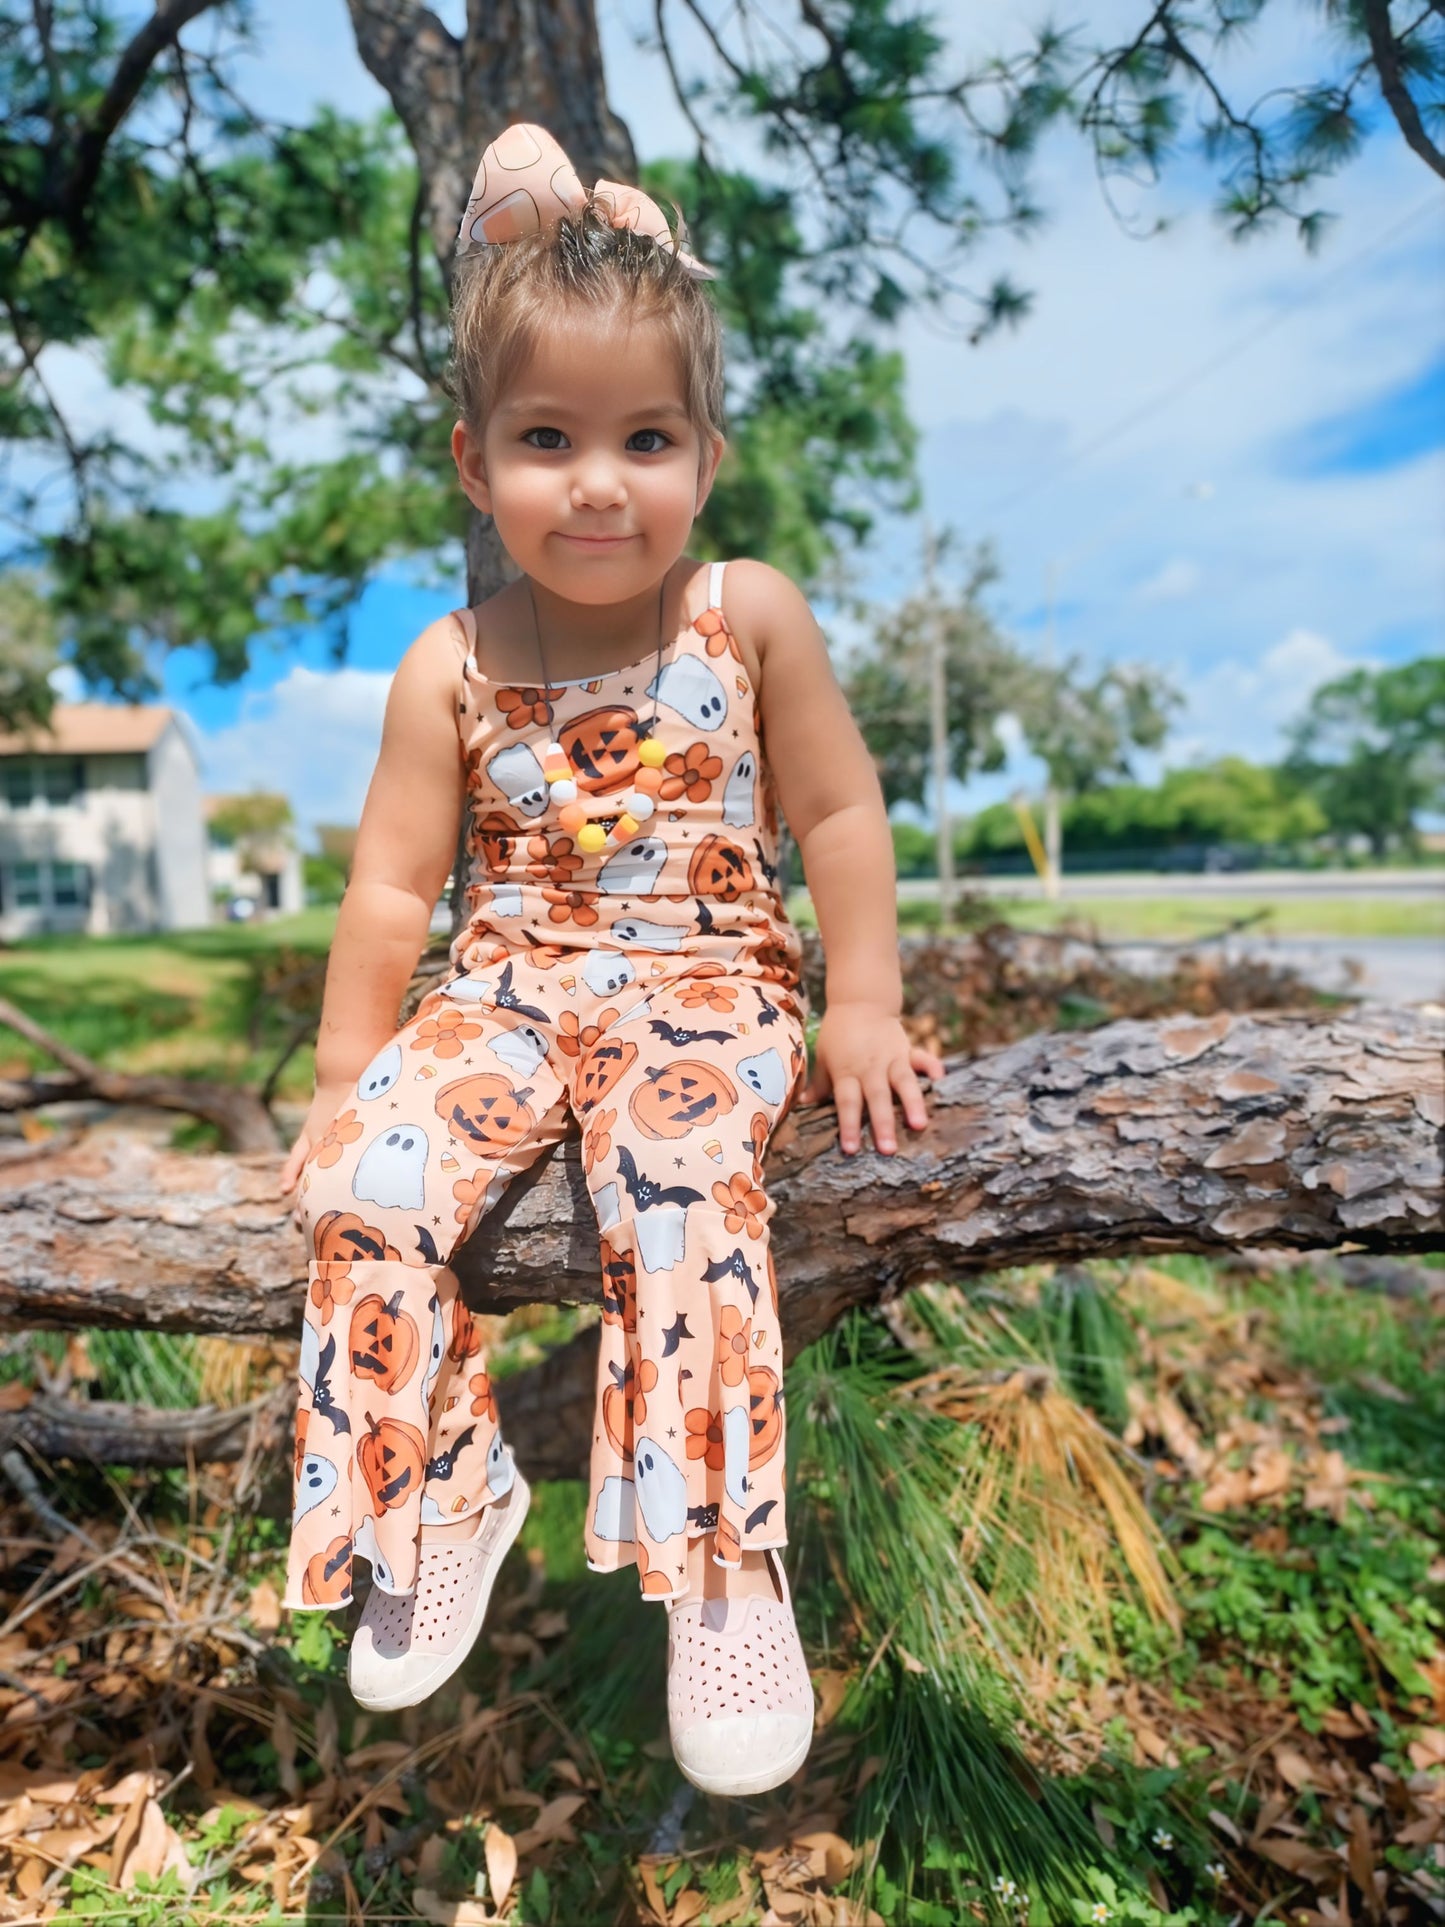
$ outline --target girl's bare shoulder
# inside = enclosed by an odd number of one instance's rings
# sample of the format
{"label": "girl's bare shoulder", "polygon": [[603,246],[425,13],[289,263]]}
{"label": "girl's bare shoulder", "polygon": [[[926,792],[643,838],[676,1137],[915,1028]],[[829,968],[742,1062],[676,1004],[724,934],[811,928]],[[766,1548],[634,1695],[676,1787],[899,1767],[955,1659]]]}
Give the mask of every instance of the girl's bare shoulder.
{"label": "girl's bare shoulder", "polygon": [[776,657],[812,639],[818,629],[808,600],[790,577],[771,564],[751,557],[738,557],[727,562],[721,599],[729,628],[760,673],[766,671],[770,652]]}

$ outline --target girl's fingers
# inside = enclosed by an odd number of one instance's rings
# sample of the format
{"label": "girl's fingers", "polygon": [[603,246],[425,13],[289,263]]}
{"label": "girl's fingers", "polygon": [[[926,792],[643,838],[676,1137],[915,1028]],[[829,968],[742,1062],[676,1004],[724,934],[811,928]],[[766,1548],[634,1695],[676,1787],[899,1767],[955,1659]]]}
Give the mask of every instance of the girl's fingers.
{"label": "girl's fingers", "polygon": [[851,1154],[858,1151],[860,1140],[861,1088],[857,1079],[849,1077],[837,1080],[834,1091],[838,1123],[840,1146],[845,1153]]}
{"label": "girl's fingers", "polygon": [[928,1121],[925,1101],[921,1088],[911,1066],[904,1062],[892,1068],[893,1081],[898,1091],[906,1122],[912,1129],[924,1129]]}
{"label": "girl's fingers", "polygon": [[895,1124],[892,1088],[886,1076],[871,1078],[866,1088],[874,1145],[882,1153],[892,1153],[895,1148]]}

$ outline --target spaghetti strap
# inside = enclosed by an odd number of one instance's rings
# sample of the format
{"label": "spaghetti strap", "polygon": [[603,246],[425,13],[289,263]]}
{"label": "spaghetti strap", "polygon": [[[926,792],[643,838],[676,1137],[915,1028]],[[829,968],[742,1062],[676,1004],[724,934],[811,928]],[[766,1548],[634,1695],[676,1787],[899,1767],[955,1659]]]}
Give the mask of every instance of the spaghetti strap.
{"label": "spaghetti strap", "polygon": [[721,601],[723,574],[727,563],[723,560],[716,560],[710,566],[708,590],[708,607],[721,613],[722,605]]}
{"label": "spaghetti strap", "polygon": [[461,632],[463,647],[463,661],[470,661],[474,659],[476,637],[474,612],[469,606],[454,610],[450,613]]}

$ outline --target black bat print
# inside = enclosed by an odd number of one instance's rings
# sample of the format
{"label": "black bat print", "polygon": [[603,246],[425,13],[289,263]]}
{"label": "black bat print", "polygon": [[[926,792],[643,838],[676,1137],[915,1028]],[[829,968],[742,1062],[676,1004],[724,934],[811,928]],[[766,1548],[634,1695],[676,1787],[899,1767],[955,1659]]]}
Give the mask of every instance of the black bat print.
{"label": "black bat print", "polygon": [[[429,1265],[436,1265],[442,1261],[429,1227],[419,1224],[415,1226],[419,1250],[422,1256],[422,1262]],[[435,1297],[433,1294],[432,1306],[434,1309]]]}
{"label": "black bat print", "polygon": [[719,1506],[717,1502],[688,1508],[687,1515],[689,1523],[697,1525],[702,1531],[715,1531],[718,1522]]}
{"label": "black bat print", "polygon": [[703,1274],[704,1282],[712,1282],[724,1276],[731,1276],[745,1283],[755,1308],[759,1289],[740,1246],[728,1256],[710,1262]]}
{"label": "black bat print", "polygon": [[698,925],[701,932],[711,934],[714,929],[714,920],[707,904],[702,898],[694,898],[698,911]]}
{"label": "black bat print", "polygon": [[749,1533],[756,1527],[766,1524],[771,1511],[777,1504],[777,1500],[769,1499],[759,1506],[746,1520],[744,1530]]}
{"label": "black bat print", "polygon": [[673,1047],[688,1047],[702,1041],[730,1041],[735,1033],[722,1029],[703,1030],[674,1025],[666,1019],[650,1019],[647,1027],[655,1034],[664,1036]]}
{"label": "black bat print", "polygon": [[551,1022],[548,1012],[538,1007],[524,1004],[513,987],[513,964],[510,959],[503,970],[493,1002],[499,1008],[507,1009],[544,1023]]}
{"label": "black bat print", "polygon": [[316,1376],[312,1399],[312,1409],[323,1414],[330,1422],[335,1432],[350,1435],[352,1429],[347,1411],[335,1403],[335,1396],[330,1381],[330,1374],[336,1362],[337,1342],[334,1331],[319,1352]]}
{"label": "black bat print", "polygon": [[679,1311],[672,1326],[664,1328],[663,1334],[664,1344],[663,1358],[674,1355],[684,1337],[691,1340],[694,1336],[687,1327],[685,1312]]}
{"label": "black bat print", "polygon": [[639,1173],[630,1147],[621,1144],[618,1153],[618,1162],[629,1196],[641,1212],[661,1203],[671,1203],[685,1206],[694,1202],[703,1202],[705,1193],[684,1185],[665,1186],[644,1174]]}
{"label": "black bat print", "polygon": [[472,1425],[459,1435],[450,1447],[427,1461],[426,1478],[450,1479],[454,1473],[456,1459],[462,1448],[471,1443],[475,1435],[476,1427]]}
{"label": "black bat print", "polygon": [[772,1025],[779,1021],[780,1014],[777,1008],[768,1001],[761,991],[754,986],[759,1004],[758,1023],[764,1027]]}
{"label": "black bat print", "polygon": [[755,837],[754,846],[757,854],[759,867],[765,876],[769,884],[774,883],[778,874],[778,867],[767,860],[760,842]]}

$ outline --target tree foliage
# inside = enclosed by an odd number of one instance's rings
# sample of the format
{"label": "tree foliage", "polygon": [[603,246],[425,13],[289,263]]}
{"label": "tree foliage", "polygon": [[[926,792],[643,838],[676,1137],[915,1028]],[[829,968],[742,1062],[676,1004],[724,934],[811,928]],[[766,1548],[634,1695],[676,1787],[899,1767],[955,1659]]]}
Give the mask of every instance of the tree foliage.
{"label": "tree foliage", "polygon": [[1283,767],[1289,776],[1318,801],[1335,832],[1366,834],[1377,854],[1384,853],[1392,836],[1400,838],[1408,849],[1418,847],[1417,813],[1445,811],[1445,657],[1436,656],[1381,670],[1360,668],[1315,689],[1302,716],[1288,729],[1289,749]]}

